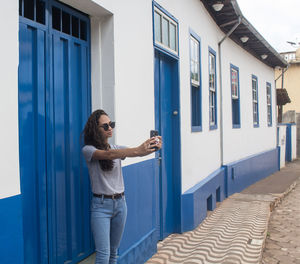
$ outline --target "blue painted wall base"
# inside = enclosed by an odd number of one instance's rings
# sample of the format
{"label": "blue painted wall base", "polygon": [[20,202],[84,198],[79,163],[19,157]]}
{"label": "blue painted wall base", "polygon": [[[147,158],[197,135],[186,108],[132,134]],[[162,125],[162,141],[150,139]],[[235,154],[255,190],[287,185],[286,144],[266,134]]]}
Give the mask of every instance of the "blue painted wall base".
{"label": "blue painted wall base", "polygon": [[185,192],[182,196],[182,226],[181,231],[184,232],[192,230],[198,226],[206,217],[208,209],[215,210],[217,198],[221,202],[225,197],[225,168],[221,168],[211,174],[206,178]]}
{"label": "blue painted wall base", "polygon": [[118,263],[127,264],[142,264],[154,254],[156,253],[157,249],[156,245],[158,240],[157,220],[158,208],[157,204],[158,196],[157,198],[158,192],[157,188],[158,184],[158,179],[154,176],[158,175],[157,159],[152,159],[146,161],[127,166],[123,168],[123,173],[125,186],[125,190],[128,212],[126,224],[122,241],[119,250],[119,258]]}
{"label": "blue painted wall base", "polygon": [[277,171],[278,171],[278,153],[279,149],[277,148],[272,150],[255,155],[246,158],[229,164],[225,165],[227,176],[227,197],[237,192],[240,192],[247,187]]}
{"label": "blue painted wall base", "polygon": [[0,264],[9,264],[16,263],[20,264],[24,263],[23,240],[23,233],[22,212],[22,208],[21,195],[17,195],[8,198],[0,199]]}
{"label": "blue painted wall base", "polygon": [[216,206],[216,200],[222,201],[226,197],[230,196],[236,192],[240,192],[247,187],[279,170],[280,153],[280,147],[272,150],[255,155],[246,158],[229,164],[224,166],[211,174],[206,178],[182,194],[182,232],[193,230],[195,228],[206,218],[207,210],[214,210]]}

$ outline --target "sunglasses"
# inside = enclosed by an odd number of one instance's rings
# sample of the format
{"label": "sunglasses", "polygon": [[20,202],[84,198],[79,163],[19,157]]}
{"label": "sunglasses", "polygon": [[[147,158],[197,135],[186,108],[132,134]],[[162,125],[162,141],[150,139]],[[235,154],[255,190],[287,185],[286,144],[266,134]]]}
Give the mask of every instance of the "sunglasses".
{"label": "sunglasses", "polygon": [[113,128],[111,129],[115,128],[115,126],[116,122],[108,122],[110,123],[105,123],[100,126],[101,127],[106,131],[108,131],[109,127]]}

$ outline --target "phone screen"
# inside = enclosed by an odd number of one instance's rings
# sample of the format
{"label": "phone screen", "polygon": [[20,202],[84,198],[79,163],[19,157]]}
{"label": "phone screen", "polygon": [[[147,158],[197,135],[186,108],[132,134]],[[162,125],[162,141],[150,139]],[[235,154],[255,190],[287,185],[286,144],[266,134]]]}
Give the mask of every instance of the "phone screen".
{"label": "phone screen", "polygon": [[153,137],[158,136],[158,131],[156,130],[151,130],[150,133],[150,138]]}

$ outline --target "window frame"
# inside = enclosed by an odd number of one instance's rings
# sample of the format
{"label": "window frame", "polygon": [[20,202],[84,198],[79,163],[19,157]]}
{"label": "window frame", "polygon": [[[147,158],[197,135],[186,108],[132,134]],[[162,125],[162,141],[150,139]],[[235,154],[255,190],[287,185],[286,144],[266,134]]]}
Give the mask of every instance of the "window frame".
{"label": "window frame", "polygon": [[[200,60],[199,62],[200,56],[199,57],[200,47],[200,41],[197,39],[191,34],[190,35],[190,41],[189,45],[190,57],[190,69],[191,81],[194,86],[200,86]],[[192,42],[196,43],[196,44],[198,47],[198,58],[193,58],[192,55],[192,51],[193,47],[192,46]],[[197,66],[198,76],[199,80],[197,81],[194,77],[193,79],[192,72],[192,64],[193,66],[195,65]]]}
{"label": "window frame", "polygon": [[[174,56],[174,54],[177,58],[179,55],[179,42],[178,40],[179,36],[178,27],[179,27],[177,19],[170,14],[164,9],[159,5],[157,3],[153,2],[153,43],[155,47],[161,49],[166,52]],[[163,44],[163,38],[162,23],[164,17],[168,22],[168,45]],[[156,40],[155,19],[155,13],[159,14],[161,16],[160,19],[160,34],[161,41]],[[170,45],[171,33],[170,26],[171,24],[175,26],[175,50],[174,50],[170,48],[171,44]]]}
{"label": "window frame", "polygon": [[[252,105],[253,121],[253,125],[255,128],[259,127],[259,104],[258,87],[258,79],[256,75],[252,74],[251,77],[251,82],[252,100]],[[254,98],[254,90],[253,81],[255,81],[255,90],[256,98]],[[255,120],[255,104],[256,106],[256,110],[257,120]]]}
{"label": "window frame", "polygon": [[[218,128],[217,121],[217,78],[216,59],[216,52],[210,47],[208,47],[208,81],[209,99],[209,128],[210,130],[214,130]],[[214,88],[212,91],[210,84],[210,73],[211,75],[210,69],[211,71],[210,64],[210,58],[211,54],[214,58]],[[214,106],[214,123],[211,122],[211,111],[212,107],[211,102],[211,95],[213,92]]]}
{"label": "window frame", "polygon": [[[270,82],[266,82],[266,93],[267,99],[266,97],[267,101],[267,123],[269,127],[272,127],[272,87]],[[270,104],[268,104],[268,87],[270,91],[269,98],[270,96]],[[270,105],[270,121],[269,118],[268,108]]]}
{"label": "window frame", "polygon": [[[231,96],[232,114],[232,128],[241,128],[241,123],[240,106],[240,91],[239,74],[239,68],[236,66],[232,64],[230,64],[230,82]],[[233,95],[232,92],[232,71],[236,71],[237,73],[237,95]],[[239,111],[237,112],[238,116],[238,123],[234,123],[234,117],[233,119],[234,111]],[[238,109],[233,109],[234,103],[233,105],[234,101],[232,100],[236,100],[237,103],[236,104]]]}
{"label": "window frame", "polygon": [[[201,132],[202,130],[202,84],[201,63],[201,38],[191,29],[190,28],[189,35],[189,56],[190,86],[191,109],[191,132]],[[199,45],[198,44],[198,48],[199,74],[199,83],[197,83],[193,82],[191,68],[192,57],[191,56],[191,39],[193,39],[197,41]],[[198,109],[194,109],[193,102],[193,89],[198,89],[198,96],[197,100],[199,101]],[[193,124],[193,118],[195,110],[198,115],[199,120],[199,124]]]}

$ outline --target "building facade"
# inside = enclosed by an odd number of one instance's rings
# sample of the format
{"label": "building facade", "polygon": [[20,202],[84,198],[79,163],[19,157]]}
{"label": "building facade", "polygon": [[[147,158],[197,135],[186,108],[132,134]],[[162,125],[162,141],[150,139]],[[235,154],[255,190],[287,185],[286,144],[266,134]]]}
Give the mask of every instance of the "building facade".
{"label": "building facade", "polygon": [[[91,197],[87,169],[80,151],[82,146],[81,131],[91,111],[103,107],[117,124],[112,142],[121,145],[136,146],[148,137],[151,129],[157,129],[162,136],[164,145],[161,151],[146,157],[127,159],[122,163],[128,207],[128,217],[120,251],[119,263],[143,263],[155,253],[157,243],[172,233],[188,231],[196,227],[206,216],[207,210],[213,210],[217,202],[278,170],[278,151],[276,139],[276,105],[274,75],[274,66],[286,66],[284,61],[243,16],[235,0],[227,2],[221,11],[215,11],[207,1],[193,0],[186,3],[171,0],[151,1],[65,0],[61,2],[50,0],[8,1],[0,12],[2,32],[6,32],[6,38],[1,44],[1,80],[0,115],[4,125],[1,131],[0,226],[0,263],[76,263],[88,257],[94,250],[89,224],[89,202]],[[250,35],[247,44],[239,39],[246,34]]]}
{"label": "building facade", "polygon": [[[300,79],[299,75],[300,69],[300,48],[298,48],[297,51],[281,53],[282,56],[286,59],[289,64],[288,68],[284,71],[284,76],[283,80],[284,86],[283,88],[287,88],[286,89],[291,99],[291,103],[286,104],[284,107],[284,112],[286,112],[290,110],[293,111],[297,111],[295,112],[300,113]],[[276,68],[275,71],[275,79],[277,79],[276,84],[277,88],[282,88],[282,69],[280,68]]]}
{"label": "building facade", "polygon": [[296,51],[280,53],[286,60],[289,64],[287,68],[284,69],[280,68],[275,68],[275,77],[277,90],[278,89],[282,88],[282,84],[287,92],[290,98],[290,103],[283,106],[283,116],[282,123],[292,123],[296,124],[296,128],[295,135],[297,143],[294,148],[296,152],[296,156],[299,157],[300,155],[300,108],[299,104],[300,100],[300,79],[299,75],[300,71],[300,47]]}

